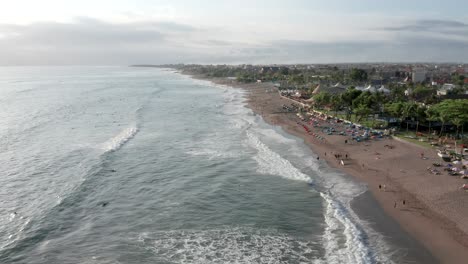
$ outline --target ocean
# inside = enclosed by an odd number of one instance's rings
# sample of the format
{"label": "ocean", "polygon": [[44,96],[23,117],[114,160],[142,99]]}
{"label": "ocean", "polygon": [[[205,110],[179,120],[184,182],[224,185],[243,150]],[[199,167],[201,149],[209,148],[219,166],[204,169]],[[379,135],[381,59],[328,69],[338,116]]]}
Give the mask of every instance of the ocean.
{"label": "ocean", "polygon": [[316,159],[316,155],[298,139],[265,122],[245,106],[246,94],[242,90],[193,79],[167,69],[124,67],[5,67],[0,69],[0,163],[2,174],[0,178],[0,263],[399,263],[393,246],[352,210],[349,202],[367,190],[365,186]]}

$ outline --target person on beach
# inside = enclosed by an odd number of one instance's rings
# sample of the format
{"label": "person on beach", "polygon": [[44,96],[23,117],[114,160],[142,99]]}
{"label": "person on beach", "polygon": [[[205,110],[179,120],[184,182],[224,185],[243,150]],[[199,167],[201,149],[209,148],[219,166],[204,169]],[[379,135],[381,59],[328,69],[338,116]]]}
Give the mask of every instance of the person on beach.
{"label": "person on beach", "polygon": [[405,199],[404,201],[403,199],[402,204],[405,205],[406,203]]}
{"label": "person on beach", "polygon": [[384,183],[383,188],[384,193],[386,190],[386,185]]}
{"label": "person on beach", "polygon": [[382,188],[382,187],[379,183],[379,190],[383,189]]}
{"label": "person on beach", "polygon": [[396,200],[394,203],[394,208],[396,208],[397,204]]}

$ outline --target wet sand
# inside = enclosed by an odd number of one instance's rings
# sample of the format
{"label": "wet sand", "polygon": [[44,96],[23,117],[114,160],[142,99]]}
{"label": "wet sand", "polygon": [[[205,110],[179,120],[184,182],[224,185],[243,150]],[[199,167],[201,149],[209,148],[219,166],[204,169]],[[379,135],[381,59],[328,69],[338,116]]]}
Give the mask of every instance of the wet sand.
{"label": "wet sand", "polygon": [[[407,251],[409,258],[415,263],[467,263],[468,251],[468,193],[460,190],[459,186],[467,181],[456,177],[445,175],[432,175],[425,169],[433,163],[440,160],[434,150],[425,149],[416,145],[391,138],[361,142],[352,141],[349,137],[338,135],[327,135],[309,125],[312,131],[323,136],[325,140],[320,140],[306,132],[300,119],[293,113],[286,113],[282,108],[283,104],[292,104],[291,100],[280,96],[275,87],[270,83],[239,84],[232,80],[220,79],[209,79],[216,83],[242,88],[248,92],[247,99],[248,107],[265,119],[270,124],[280,126],[287,132],[303,139],[308,146],[331,166],[343,171],[357,180],[366,183],[368,187],[368,193],[352,204],[362,218],[374,219],[376,229],[389,236],[390,240],[399,247]],[[344,167],[339,160],[334,158],[334,154],[348,155],[348,159],[343,159]],[[420,159],[420,152],[424,152],[426,159]],[[418,241],[405,237],[405,232]],[[371,198],[378,202],[372,203]],[[393,224],[398,222],[398,228]],[[392,145],[392,149],[385,146]]]}
{"label": "wet sand", "polygon": [[435,264],[440,262],[431,254],[431,252],[427,249],[418,241],[401,228],[397,221],[387,215],[383,209],[379,205],[371,193],[366,192],[353,199],[351,206],[353,210],[359,217],[367,222],[376,231],[383,235],[388,243],[393,247],[398,249],[393,255],[394,259],[392,259],[398,263],[414,263]]}

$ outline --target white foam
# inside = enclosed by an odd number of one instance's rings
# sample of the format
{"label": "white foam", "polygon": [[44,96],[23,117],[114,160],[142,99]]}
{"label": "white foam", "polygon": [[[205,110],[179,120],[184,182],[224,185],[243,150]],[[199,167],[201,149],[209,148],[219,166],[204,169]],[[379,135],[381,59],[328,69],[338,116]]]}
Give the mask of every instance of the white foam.
{"label": "white foam", "polygon": [[142,233],[138,236],[137,241],[142,244],[144,248],[153,251],[157,262],[172,263],[282,263],[310,263],[317,259],[320,253],[312,250],[318,248],[317,242],[309,241],[302,241],[276,231],[267,229],[257,229],[245,227],[229,228],[206,230],[190,230],[164,231],[152,233]]}
{"label": "white foam", "polygon": [[135,126],[131,126],[121,131],[119,134],[102,144],[101,147],[105,152],[110,152],[115,151],[119,149],[127,142],[135,136],[138,132],[138,128]]}
{"label": "white foam", "polygon": [[258,168],[258,172],[262,174],[266,174],[277,175],[288,179],[307,182],[309,183],[313,181],[311,178],[303,173],[298,169],[292,165],[289,161],[283,158],[277,153],[273,151],[267,146],[257,137],[247,130],[247,140],[249,145],[254,148],[257,152],[255,156],[253,157],[256,162],[257,160]]}
{"label": "white foam", "polygon": [[320,193],[325,202],[325,210],[324,214],[326,226],[323,238],[324,242],[324,246],[326,251],[325,258],[329,263],[374,263],[373,254],[366,243],[368,243],[366,235],[359,227],[352,222],[348,215],[346,208],[337,201],[332,199],[328,194]]}
{"label": "white foam", "polygon": [[383,239],[383,236],[373,231],[366,222],[359,219],[353,211],[349,209],[349,203],[343,203],[329,194],[321,193],[324,203],[325,208],[324,215],[326,225],[323,237],[323,243],[325,250],[324,262],[329,263],[356,263],[360,264],[373,263],[395,263],[391,260],[392,254],[388,246]]}
{"label": "white foam", "polygon": [[202,148],[204,149],[193,149],[186,152],[186,154],[188,154],[194,156],[202,156],[206,157],[210,160],[215,159],[228,159],[237,158],[241,155],[233,152],[227,152],[223,150],[212,149],[206,148]]}
{"label": "white foam", "polygon": [[264,129],[256,128],[256,132],[257,132],[270,139],[275,141],[276,142],[289,145],[296,143],[296,142],[294,139],[288,138],[275,131],[274,129],[268,128]]}
{"label": "white foam", "polygon": [[230,116],[237,116],[240,118],[245,118],[253,115],[251,110],[245,107],[245,91],[235,88],[224,88],[226,89],[222,96],[223,96],[225,102],[223,106],[223,114]]}

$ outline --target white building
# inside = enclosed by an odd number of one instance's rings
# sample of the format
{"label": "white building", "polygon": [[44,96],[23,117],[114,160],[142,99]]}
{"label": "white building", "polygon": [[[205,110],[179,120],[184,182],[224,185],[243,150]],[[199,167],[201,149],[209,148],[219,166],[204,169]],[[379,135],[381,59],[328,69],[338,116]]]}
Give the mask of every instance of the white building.
{"label": "white building", "polygon": [[369,85],[368,87],[364,89],[364,92],[368,92],[366,91],[373,93],[375,93],[377,90],[377,88],[373,87],[375,86]]}
{"label": "white building", "polygon": [[388,90],[383,84],[377,91],[385,94],[389,94],[390,92],[389,88]]}
{"label": "white building", "polygon": [[444,84],[441,88],[437,90],[437,95],[448,95],[446,94],[455,88],[455,85],[453,84]]}

